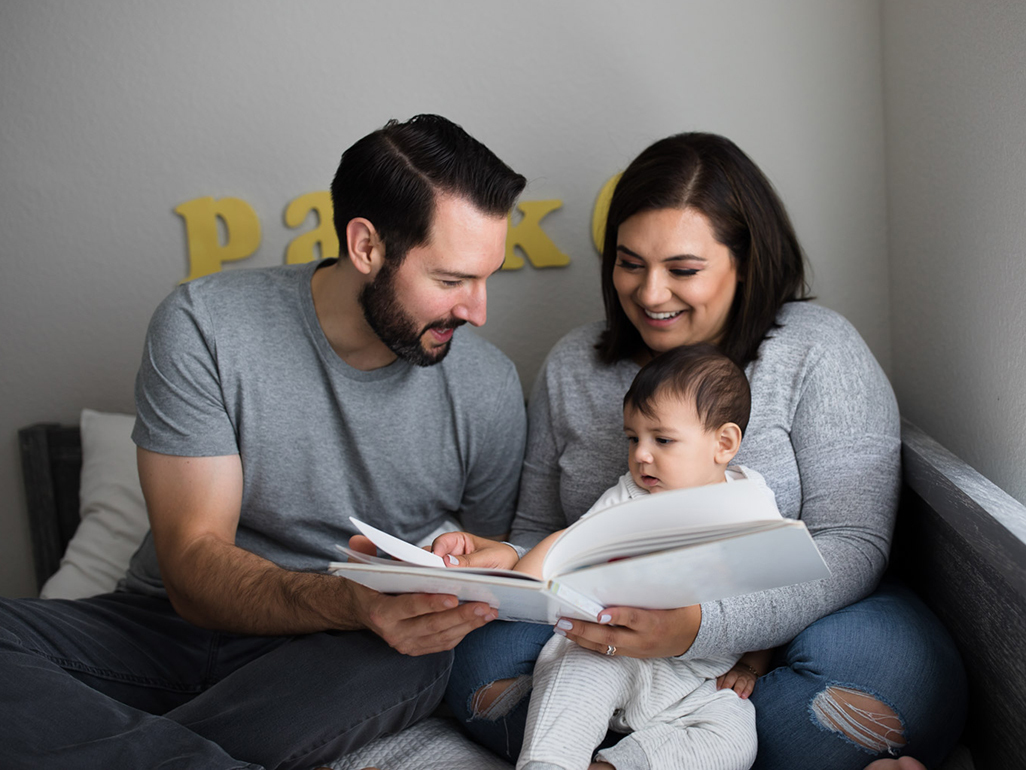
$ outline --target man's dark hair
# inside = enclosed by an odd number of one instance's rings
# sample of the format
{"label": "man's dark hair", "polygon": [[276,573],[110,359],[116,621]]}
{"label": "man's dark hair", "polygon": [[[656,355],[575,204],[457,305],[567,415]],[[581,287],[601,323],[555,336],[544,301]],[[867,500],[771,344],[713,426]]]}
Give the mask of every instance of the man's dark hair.
{"label": "man's dark hair", "polygon": [[386,258],[396,267],[401,263],[409,249],[428,242],[437,194],[446,194],[468,200],[482,213],[500,216],[507,214],[526,184],[525,178],[512,170],[491,151],[456,124],[438,115],[418,115],[403,123],[391,119],[384,127],[359,140],[344,152],[331,186],[334,225],[344,254],[346,246],[346,227],[353,218],[361,217],[371,221],[384,243]]}
{"label": "man's dark hair", "polygon": [[607,326],[596,348],[605,364],[632,357],[646,350],[643,340],[622,309],[613,281],[619,225],[637,213],[668,208],[698,210],[709,220],[716,240],[728,248],[737,272],[738,283],[720,346],[740,367],[755,359],[760,344],[775,325],[775,317],[785,302],[807,298],[803,254],[789,217],[773,186],[754,162],[729,139],[709,133],[686,133],[668,137],[649,146],[629,165],[615,187],[608,214],[603,248],[601,274]]}
{"label": "man's dark hair", "polygon": [[699,418],[705,430],[712,431],[729,422],[737,423],[743,434],[749,422],[751,403],[750,387],[746,376],[739,366],[714,345],[707,343],[677,347],[654,358],[641,368],[624,398],[624,408],[633,408],[650,418],[655,417],[653,403],[657,396],[669,395],[681,401],[693,401]]}

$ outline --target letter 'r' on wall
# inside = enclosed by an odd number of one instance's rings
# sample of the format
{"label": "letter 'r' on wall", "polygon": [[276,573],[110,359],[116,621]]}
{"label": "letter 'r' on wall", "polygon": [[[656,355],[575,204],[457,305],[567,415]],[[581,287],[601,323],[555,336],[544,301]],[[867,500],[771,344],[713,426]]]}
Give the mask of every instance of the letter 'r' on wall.
{"label": "letter 'r' on wall", "polygon": [[[186,224],[189,265],[189,273],[184,282],[220,271],[222,263],[246,258],[252,255],[260,245],[261,233],[259,219],[250,205],[241,199],[230,197],[221,198],[203,197],[184,202],[173,210],[182,217]],[[223,223],[226,236],[222,244],[218,229],[218,218]]]}
{"label": "letter 'r' on wall", "polygon": [[284,217],[286,225],[292,229],[299,227],[306,219],[312,210],[316,215],[317,227],[294,238],[287,247],[286,264],[298,264],[313,261],[318,257],[314,249],[319,245],[321,258],[327,259],[337,257],[339,253],[339,242],[333,223],[333,210],[329,191],[319,191],[301,195],[289,203],[285,211]]}
{"label": "letter 'r' on wall", "polygon": [[516,246],[524,253],[535,268],[555,267],[564,266],[570,263],[570,257],[562,252],[543,230],[540,225],[541,220],[548,214],[562,206],[562,200],[542,200],[540,201],[519,201],[515,207],[522,215],[520,221],[514,225],[512,212],[509,218],[509,226],[506,244],[505,259],[502,266],[502,270],[513,270],[523,268],[524,260],[513,252]]}

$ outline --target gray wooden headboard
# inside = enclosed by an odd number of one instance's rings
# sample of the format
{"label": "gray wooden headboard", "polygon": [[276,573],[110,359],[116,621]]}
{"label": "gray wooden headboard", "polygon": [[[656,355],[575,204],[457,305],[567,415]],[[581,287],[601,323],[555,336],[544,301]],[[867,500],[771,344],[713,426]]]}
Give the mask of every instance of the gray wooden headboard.
{"label": "gray wooden headboard", "polygon": [[[976,768],[1026,767],[1026,508],[908,422],[902,426],[904,487],[891,566],[925,600],[955,637],[966,667],[970,686],[969,720],[963,738]],[[37,576],[40,586],[55,569],[78,522],[78,489],[81,455],[78,428],[36,424],[19,432]]]}
{"label": "gray wooden headboard", "polygon": [[906,420],[902,428],[904,489],[891,564],[941,619],[956,640],[967,671],[969,686],[969,715],[963,742],[970,748],[975,768],[1026,768],[1026,508]]}
{"label": "gray wooden headboard", "polygon": [[19,430],[19,441],[38,589],[56,571],[67,545],[79,523],[79,484],[82,461],[81,444],[79,428],[52,424],[38,424]]}

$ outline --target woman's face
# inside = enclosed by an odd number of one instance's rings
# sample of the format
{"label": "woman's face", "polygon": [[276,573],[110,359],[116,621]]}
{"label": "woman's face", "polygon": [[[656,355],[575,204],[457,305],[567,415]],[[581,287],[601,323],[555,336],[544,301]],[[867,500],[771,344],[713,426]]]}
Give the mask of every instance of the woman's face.
{"label": "woman's face", "polygon": [[613,270],[613,283],[623,310],[650,350],[658,354],[681,345],[703,342],[718,343],[724,331],[736,290],[737,273],[733,258],[727,247],[717,241],[707,218],[695,209],[677,209],[669,208],[641,212],[625,220],[618,229],[617,257]]}

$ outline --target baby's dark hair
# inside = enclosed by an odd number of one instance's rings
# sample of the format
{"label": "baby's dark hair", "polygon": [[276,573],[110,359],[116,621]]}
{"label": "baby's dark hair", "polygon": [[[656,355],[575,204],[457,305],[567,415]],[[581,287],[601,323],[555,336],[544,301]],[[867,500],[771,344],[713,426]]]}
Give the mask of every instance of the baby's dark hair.
{"label": "baby's dark hair", "polygon": [[694,402],[698,416],[706,430],[713,430],[728,422],[736,423],[744,434],[750,417],[751,401],[750,385],[742,369],[715,346],[707,343],[677,347],[652,359],[639,371],[624,398],[624,408],[630,407],[649,417],[654,417],[653,402],[658,395],[668,394],[682,400]]}

